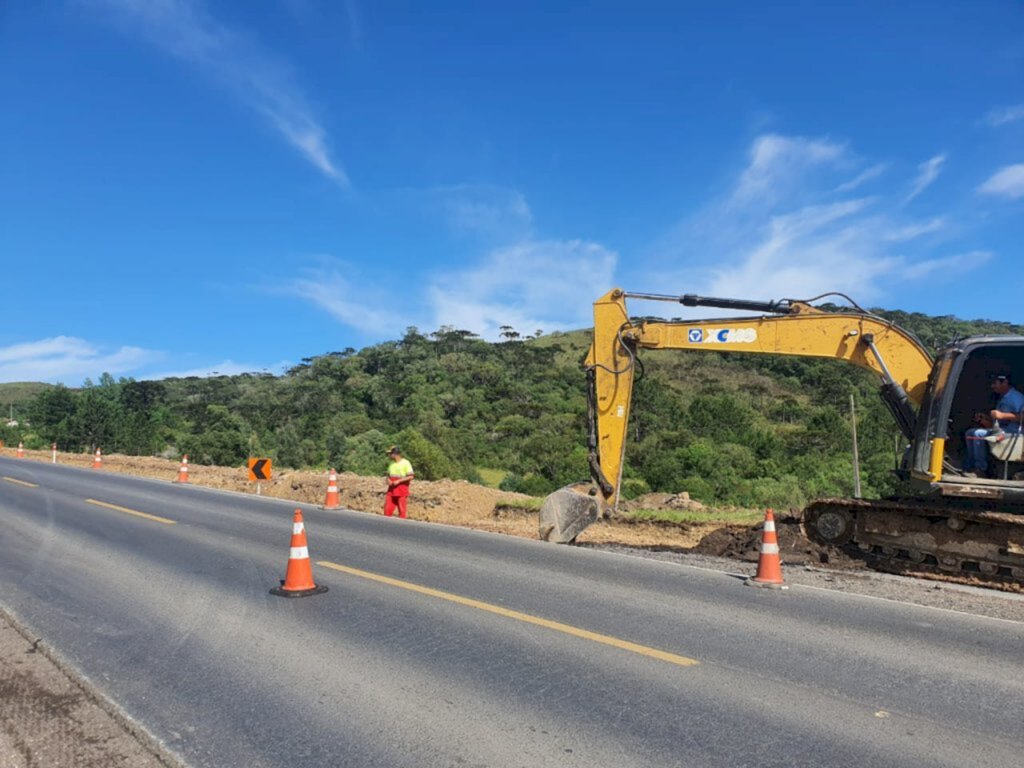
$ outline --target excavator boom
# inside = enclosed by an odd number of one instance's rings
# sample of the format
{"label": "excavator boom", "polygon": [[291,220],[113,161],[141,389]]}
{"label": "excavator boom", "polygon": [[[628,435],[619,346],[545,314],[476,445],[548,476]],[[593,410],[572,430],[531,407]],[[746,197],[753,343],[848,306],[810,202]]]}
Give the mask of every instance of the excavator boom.
{"label": "excavator boom", "polygon": [[[585,364],[589,382],[590,421],[588,439],[590,469],[601,498],[581,501],[578,494],[564,488],[548,498],[541,513],[541,537],[553,541],[572,541],[586,525],[617,506],[638,349],[665,349],[780,354],[843,360],[874,372],[882,382],[881,393],[903,435],[910,439],[933,365],[932,357],[912,334],[881,318],[864,311],[826,312],[800,300],[763,302],[687,295],[631,294],[615,288],[594,302],[594,337]],[[688,306],[762,312],[761,316],[685,321],[631,320],[626,307],[626,298],[673,302]]]}

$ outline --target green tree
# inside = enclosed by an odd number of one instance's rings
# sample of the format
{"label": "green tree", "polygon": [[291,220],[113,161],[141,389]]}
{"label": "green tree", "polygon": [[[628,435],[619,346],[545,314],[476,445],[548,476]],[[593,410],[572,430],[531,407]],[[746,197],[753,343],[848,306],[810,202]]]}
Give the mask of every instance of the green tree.
{"label": "green tree", "polygon": [[77,436],[73,435],[72,424],[76,411],[75,399],[73,393],[61,384],[53,388],[42,391],[31,401],[28,409],[30,422],[34,431],[46,442],[56,442],[59,449],[63,451],[78,451],[82,448]]}
{"label": "green tree", "polygon": [[211,404],[205,407],[202,431],[184,436],[181,447],[194,463],[228,466],[237,466],[247,458],[248,451],[245,425],[239,417],[231,413],[229,409],[222,405]]}
{"label": "green tree", "polygon": [[436,480],[442,478],[459,478],[461,474],[458,464],[448,457],[440,447],[429,441],[417,430],[413,428],[407,428],[396,435],[396,441],[405,456],[413,466],[417,479]]}

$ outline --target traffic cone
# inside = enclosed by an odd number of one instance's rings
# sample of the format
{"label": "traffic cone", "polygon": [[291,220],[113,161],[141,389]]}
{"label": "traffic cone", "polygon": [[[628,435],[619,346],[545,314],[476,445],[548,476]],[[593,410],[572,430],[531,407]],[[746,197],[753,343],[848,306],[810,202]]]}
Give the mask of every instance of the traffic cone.
{"label": "traffic cone", "polygon": [[294,515],[290,554],[285,579],[281,581],[281,586],[271,589],[270,593],[278,596],[291,597],[303,597],[326,592],[328,588],[324,586],[317,586],[313,580],[307,542],[301,510],[297,509]]}
{"label": "traffic cone", "polygon": [[173,482],[187,484],[189,481],[188,470],[188,454],[183,455],[183,456],[179,471],[178,478]]}
{"label": "traffic cone", "polygon": [[340,506],[339,497],[339,491],[337,485],[337,476],[335,471],[332,467],[329,471],[328,482],[325,501],[323,507],[325,509],[335,509]]}
{"label": "traffic cone", "polygon": [[24,458],[24,452],[23,443],[19,442],[16,455],[17,458]]}
{"label": "traffic cone", "polygon": [[767,509],[763,529],[762,541],[756,576],[745,581],[746,585],[782,589],[789,589],[783,579],[773,510]]}
{"label": "traffic cone", "polygon": [[95,453],[94,460],[92,465],[92,469],[102,469],[102,461],[101,452],[99,448],[97,448]]}

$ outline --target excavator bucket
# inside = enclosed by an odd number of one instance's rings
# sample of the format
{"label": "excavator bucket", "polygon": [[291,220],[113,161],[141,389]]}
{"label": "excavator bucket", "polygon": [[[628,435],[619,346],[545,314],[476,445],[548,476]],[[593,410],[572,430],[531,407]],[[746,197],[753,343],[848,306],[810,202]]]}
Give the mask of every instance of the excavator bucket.
{"label": "excavator bucket", "polygon": [[570,485],[555,491],[546,498],[539,512],[539,538],[544,541],[567,544],[573,543],[578,535],[591,524],[603,516],[602,503],[592,486]]}

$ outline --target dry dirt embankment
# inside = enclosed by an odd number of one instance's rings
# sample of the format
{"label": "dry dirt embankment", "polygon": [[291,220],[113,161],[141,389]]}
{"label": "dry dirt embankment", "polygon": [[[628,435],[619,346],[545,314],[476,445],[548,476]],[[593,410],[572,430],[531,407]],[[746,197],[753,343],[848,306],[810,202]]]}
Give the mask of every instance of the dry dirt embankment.
{"label": "dry dirt embankment", "polygon": [[[716,512],[680,496],[650,494],[623,506],[625,510],[636,509],[696,510],[707,517],[705,521],[681,523],[638,520],[623,517],[594,524],[579,537],[579,543],[616,545],[667,551],[690,551],[756,561],[759,535],[755,527],[724,523],[716,519]],[[536,539],[538,535],[537,512],[514,505],[531,497],[501,491],[463,481],[415,481],[408,514],[416,519]],[[314,504],[323,504],[326,490],[326,472],[275,469],[272,480],[261,484],[262,495]],[[340,472],[338,479],[341,506],[369,513],[381,513],[385,483],[383,477],[371,478]],[[102,470],[170,481],[177,478],[179,462],[156,457],[140,457],[112,454],[102,456]],[[189,464],[189,476],[191,484],[245,493],[255,493],[255,485],[248,480],[246,469]],[[800,533],[799,524],[780,526],[780,542],[788,562],[820,562],[820,553]],[[57,463],[85,468],[92,467],[93,455],[60,453]],[[26,451],[25,460],[51,462],[50,451]],[[14,448],[2,448],[0,454],[14,456]]]}

